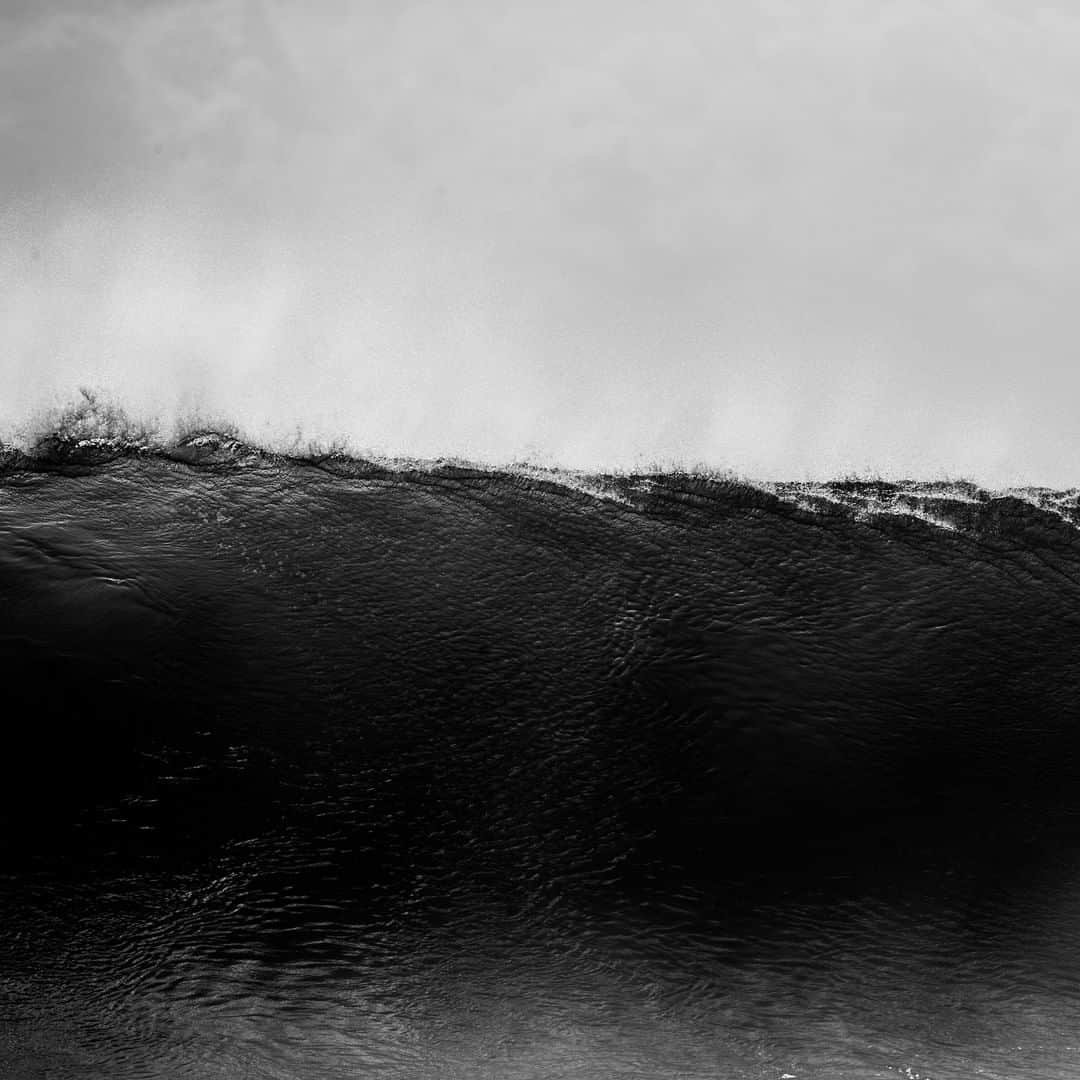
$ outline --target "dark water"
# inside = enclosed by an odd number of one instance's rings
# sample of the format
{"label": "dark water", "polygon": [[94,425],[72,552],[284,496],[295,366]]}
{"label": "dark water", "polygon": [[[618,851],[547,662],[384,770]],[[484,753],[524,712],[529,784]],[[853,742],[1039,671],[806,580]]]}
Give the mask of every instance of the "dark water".
{"label": "dark water", "polygon": [[1036,492],[996,497],[968,488],[841,486],[771,492],[681,476],[574,482],[445,468],[396,472],[338,459],[316,466],[195,444],[182,453],[46,468],[13,458],[0,485],[0,652],[5,700],[0,897],[0,1076],[16,1078],[747,1078],[1020,1078],[1080,1076],[1080,730],[1077,726],[1080,573],[1076,497]]}

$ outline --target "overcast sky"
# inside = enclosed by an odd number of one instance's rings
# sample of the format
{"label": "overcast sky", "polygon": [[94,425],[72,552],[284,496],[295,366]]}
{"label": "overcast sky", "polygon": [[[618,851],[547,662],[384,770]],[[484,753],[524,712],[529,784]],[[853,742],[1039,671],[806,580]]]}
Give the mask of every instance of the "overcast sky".
{"label": "overcast sky", "polygon": [[359,450],[504,460],[526,455],[579,468],[681,458],[768,478],[860,472],[971,476],[986,483],[1080,484],[1078,316],[1080,309],[1080,9],[1030,0],[901,2],[714,0],[441,1],[213,0],[198,2],[1,0],[0,26],[0,425],[9,426],[88,382],[164,419],[193,408],[234,420],[260,439],[348,436]]}

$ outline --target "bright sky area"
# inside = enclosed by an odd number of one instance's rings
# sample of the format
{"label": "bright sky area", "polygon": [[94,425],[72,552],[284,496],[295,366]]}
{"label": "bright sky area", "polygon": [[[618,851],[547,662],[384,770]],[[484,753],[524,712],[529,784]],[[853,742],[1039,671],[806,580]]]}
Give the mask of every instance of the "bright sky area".
{"label": "bright sky area", "polygon": [[653,462],[703,463],[757,477],[797,479],[869,472],[1069,487],[1079,483],[1075,288],[1080,279],[1080,8],[1028,0],[853,1],[456,0],[442,3],[260,0],[50,2],[3,0],[0,22],[0,426],[6,431],[90,384],[164,421],[192,410],[233,421],[262,441],[346,436],[357,451],[622,468]]}

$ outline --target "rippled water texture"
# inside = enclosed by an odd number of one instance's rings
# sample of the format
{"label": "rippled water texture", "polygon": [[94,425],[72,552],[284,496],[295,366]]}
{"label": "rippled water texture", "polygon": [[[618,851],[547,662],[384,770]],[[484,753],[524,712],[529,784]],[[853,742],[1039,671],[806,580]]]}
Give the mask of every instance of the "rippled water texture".
{"label": "rippled water texture", "polygon": [[1027,1078],[1080,1076],[1080,793],[1076,785],[1080,561],[1075,497],[1036,491],[996,497],[965,487],[842,485],[766,490],[688,477],[600,479],[277,460],[251,453],[191,453],[62,466],[11,460],[0,483],[0,640],[5,700],[0,898],[0,1076],[16,1078],[524,1078]]}

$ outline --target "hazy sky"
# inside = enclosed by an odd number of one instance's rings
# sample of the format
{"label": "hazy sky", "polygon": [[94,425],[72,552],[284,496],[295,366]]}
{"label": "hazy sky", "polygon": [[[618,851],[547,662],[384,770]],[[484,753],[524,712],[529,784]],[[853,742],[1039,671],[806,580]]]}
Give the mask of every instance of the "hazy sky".
{"label": "hazy sky", "polygon": [[89,382],[164,418],[193,407],[235,420],[258,438],[349,435],[357,449],[502,460],[526,455],[578,467],[680,458],[772,478],[860,471],[969,475],[988,483],[1080,484],[1078,317],[1080,310],[1080,10],[1067,3],[653,0],[452,0],[436,3],[303,0],[214,0],[198,2],[0,0],[0,425],[7,426]]}

